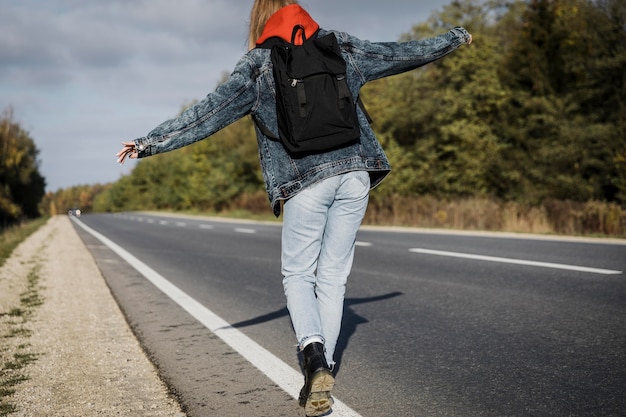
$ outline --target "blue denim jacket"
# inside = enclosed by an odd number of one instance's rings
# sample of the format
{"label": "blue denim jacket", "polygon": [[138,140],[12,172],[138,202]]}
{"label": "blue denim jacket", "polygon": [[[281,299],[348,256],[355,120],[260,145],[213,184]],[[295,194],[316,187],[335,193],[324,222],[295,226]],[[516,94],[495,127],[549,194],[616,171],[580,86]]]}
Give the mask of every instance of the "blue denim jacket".
{"label": "blue denim jacket", "polygon": [[[226,81],[219,86],[203,100],[183,112],[179,117],[162,123],[147,135],[134,141],[141,158],[173,150],[204,139],[246,115],[252,115],[277,135],[278,131],[275,104],[275,88],[269,49],[255,48],[246,53],[239,61]],[[256,130],[260,162],[270,203],[275,215],[280,215],[280,200],[286,200],[308,186],[329,177],[351,171],[364,170],[369,172],[372,188],[378,185],[392,169],[365,116],[359,107],[359,120],[361,127],[361,138],[357,144],[328,152],[296,158],[290,156],[280,143],[265,136],[257,126]],[[411,70],[443,57],[469,41],[469,34],[465,29],[457,27],[444,34],[423,40],[403,42],[372,42],[359,39],[344,32],[334,31],[347,64],[347,79],[354,98],[358,97],[360,89],[366,82]],[[320,37],[329,32],[321,28]]]}

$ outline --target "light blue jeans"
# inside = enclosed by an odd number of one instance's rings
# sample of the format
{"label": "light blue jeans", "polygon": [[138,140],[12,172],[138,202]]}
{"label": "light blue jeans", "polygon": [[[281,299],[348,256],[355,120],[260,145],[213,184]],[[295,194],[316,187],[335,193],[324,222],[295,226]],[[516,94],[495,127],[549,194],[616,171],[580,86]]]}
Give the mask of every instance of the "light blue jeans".
{"label": "light blue jeans", "polygon": [[307,188],[285,202],[283,209],[282,250],[282,265],[283,283],[288,308],[298,343],[301,348],[313,339],[324,342],[327,362],[331,367],[335,364],[333,357],[341,325],[346,284],[353,262],[356,235],[365,213],[368,203],[370,184],[369,174],[365,171],[354,171],[326,179]]}

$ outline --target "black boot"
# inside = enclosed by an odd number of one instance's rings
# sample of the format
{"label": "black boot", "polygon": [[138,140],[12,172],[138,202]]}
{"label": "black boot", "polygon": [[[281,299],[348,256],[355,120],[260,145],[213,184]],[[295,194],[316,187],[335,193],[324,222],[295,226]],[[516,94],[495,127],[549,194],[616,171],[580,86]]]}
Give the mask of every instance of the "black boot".
{"label": "black boot", "polygon": [[303,352],[303,365],[305,377],[305,383],[300,392],[299,401],[300,406],[305,408],[305,412],[306,416],[319,416],[326,413],[331,409],[333,402],[330,392],[334,385],[334,378],[326,361],[324,353],[324,346],[320,343],[311,343],[304,348]]}

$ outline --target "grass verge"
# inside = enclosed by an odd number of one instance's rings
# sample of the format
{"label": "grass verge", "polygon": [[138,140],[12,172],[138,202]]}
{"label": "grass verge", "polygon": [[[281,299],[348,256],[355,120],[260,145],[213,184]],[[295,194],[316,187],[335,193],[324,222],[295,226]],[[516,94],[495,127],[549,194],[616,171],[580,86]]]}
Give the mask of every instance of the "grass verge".
{"label": "grass verge", "polygon": [[[28,340],[32,333],[27,324],[32,317],[36,308],[42,304],[44,300],[40,293],[40,278],[41,260],[36,257],[30,261],[32,264],[26,277],[27,281],[26,290],[20,294],[19,305],[9,306],[0,306],[0,417],[7,416],[17,411],[17,406],[10,402],[10,398],[15,392],[16,386],[29,379],[23,369],[29,364],[37,360],[39,354],[31,352]],[[49,219],[41,218],[9,229],[3,230],[0,234],[0,267],[5,263],[16,247],[44,224]]]}
{"label": "grass verge", "polygon": [[30,221],[18,226],[13,226],[3,230],[0,230],[0,268],[10,256],[14,249],[23,241],[40,227],[47,222],[48,217],[44,217]]}

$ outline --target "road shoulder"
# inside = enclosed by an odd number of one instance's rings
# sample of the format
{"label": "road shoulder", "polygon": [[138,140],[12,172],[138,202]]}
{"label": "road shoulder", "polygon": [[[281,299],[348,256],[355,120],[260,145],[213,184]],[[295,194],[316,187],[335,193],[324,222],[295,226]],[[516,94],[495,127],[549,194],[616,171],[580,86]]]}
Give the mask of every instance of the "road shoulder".
{"label": "road shoulder", "polygon": [[93,415],[174,416],[181,417],[185,415],[160,379],[154,366],[145,355],[113,298],[93,258],[65,216],[55,216],[19,246],[0,271],[0,282],[3,287],[0,306],[4,310],[19,303],[34,275],[38,276],[36,289],[42,303],[33,309],[32,317],[23,325],[27,330],[18,338],[11,338],[9,351],[21,348],[20,354],[36,358],[21,370],[26,380],[15,386],[15,393],[6,399],[17,407],[14,416],[58,416],[73,417]]}

